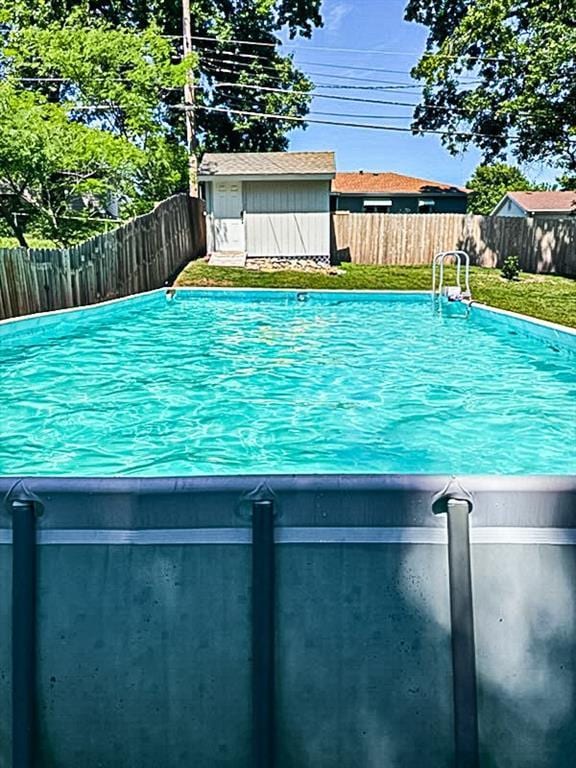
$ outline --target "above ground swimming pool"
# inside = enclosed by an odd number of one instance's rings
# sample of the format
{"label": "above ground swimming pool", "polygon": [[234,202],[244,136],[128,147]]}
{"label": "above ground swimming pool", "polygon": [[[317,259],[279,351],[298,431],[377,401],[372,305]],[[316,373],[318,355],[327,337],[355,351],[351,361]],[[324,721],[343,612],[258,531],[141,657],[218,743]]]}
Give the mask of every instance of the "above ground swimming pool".
{"label": "above ground swimming pool", "polygon": [[164,290],[92,307],[0,323],[1,366],[0,383],[0,475],[103,476],[168,476],[315,473],[568,474],[576,473],[576,333],[474,305],[467,319],[462,312],[434,314],[429,293],[182,289],[175,293]]}

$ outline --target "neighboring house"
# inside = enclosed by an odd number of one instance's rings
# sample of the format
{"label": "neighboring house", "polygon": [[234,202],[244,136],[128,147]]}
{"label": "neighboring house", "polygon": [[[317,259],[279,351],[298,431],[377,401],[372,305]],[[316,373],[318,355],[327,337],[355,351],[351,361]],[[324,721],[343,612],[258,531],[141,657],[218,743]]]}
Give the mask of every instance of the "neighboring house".
{"label": "neighboring house", "polygon": [[333,211],[392,213],[466,213],[468,193],[466,189],[452,185],[404,175],[392,172],[370,172],[361,171],[337,173],[332,185],[331,204]]}
{"label": "neighboring house", "polygon": [[288,260],[304,259],[329,265],[330,251],[330,185],[335,173],[335,161],[333,152],[272,152],[257,153],[205,154],[199,168],[199,180],[207,214],[208,251],[220,253],[234,252],[249,258]]}
{"label": "neighboring house", "polygon": [[109,192],[106,196],[105,200],[101,201],[97,196],[87,193],[73,195],[70,199],[70,207],[73,211],[82,212],[87,212],[103,218],[109,218],[117,220],[120,218],[120,205],[121,199],[119,194],[114,192]]}
{"label": "neighboring house", "polygon": [[497,205],[492,212],[492,216],[509,217],[564,218],[570,216],[576,216],[576,191],[523,191],[521,192],[508,192]]}

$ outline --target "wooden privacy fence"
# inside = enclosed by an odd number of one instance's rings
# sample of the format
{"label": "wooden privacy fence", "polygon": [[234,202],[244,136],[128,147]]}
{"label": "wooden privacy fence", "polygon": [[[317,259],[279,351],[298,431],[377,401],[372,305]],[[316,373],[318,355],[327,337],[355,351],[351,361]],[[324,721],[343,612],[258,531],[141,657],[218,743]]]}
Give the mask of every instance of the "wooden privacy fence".
{"label": "wooden privacy fence", "polygon": [[552,273],[576,277],[576,219],[533,219],[452,214],[391,214],[337,213],[332,216],[332,254],[335,260],[374,265],[407,265],[430,264],[434,254],[445,250],[462,249],[468,252],[476,265],[498,268],[508,255],[518,255],[522,270],[534,273]]}
{"label": "wooden privacy fence", "polygon": [[151,212],[137,217],[115,230],[94,237],[81,244],[65,249],[0,249],[0,318],[83,305],[153,289],[163,285],[189,260],[204,255],[206,248],[205,220],[203,202],[181,193],[160,203]]}

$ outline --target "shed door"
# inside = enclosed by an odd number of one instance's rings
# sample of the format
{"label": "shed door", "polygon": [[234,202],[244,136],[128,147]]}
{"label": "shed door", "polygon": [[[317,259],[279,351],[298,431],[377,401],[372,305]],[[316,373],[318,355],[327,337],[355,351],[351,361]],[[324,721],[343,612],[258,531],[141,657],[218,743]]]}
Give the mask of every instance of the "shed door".
{"label": "shed door", "polygon": [[234,182],[216,181],[214,185],[214,251],[245,251],[245,244],[243,214],[243,207],[242,186],[241,182]]}
{"label": "shed door", "polygon": [[304,181],[268,182],[245,182],[246,215],[246,248],[248,256],[268,257],[273,256],[300,257],[328,256],[330,248],[329,182],[325,181]]}

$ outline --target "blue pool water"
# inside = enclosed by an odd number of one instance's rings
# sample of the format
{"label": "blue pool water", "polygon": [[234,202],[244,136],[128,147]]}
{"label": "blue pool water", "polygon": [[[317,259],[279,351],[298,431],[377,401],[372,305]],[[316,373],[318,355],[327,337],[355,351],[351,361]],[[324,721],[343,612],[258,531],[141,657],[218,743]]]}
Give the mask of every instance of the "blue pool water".
{"label": "blue pool water", "polygon": [[4,325],[1,330],[0,417],[0,475],[140,476],[266,473],[393,473],[560,474],[576,472],[576,356],[573,336],[540,330],[534,325],[477,309],[468,320],[434,316],[428,296],[408,295],[201,291],[180,293],[169,303],[162,292],[104,307]]}

